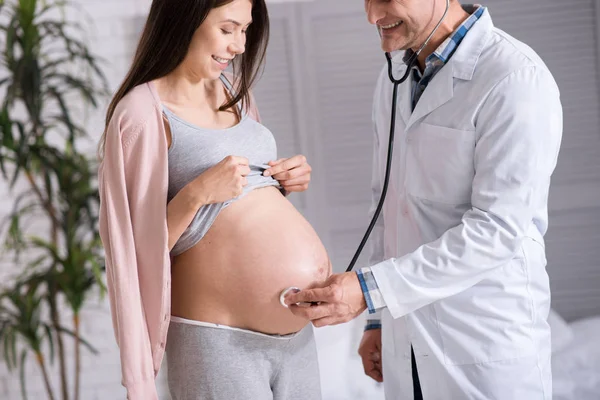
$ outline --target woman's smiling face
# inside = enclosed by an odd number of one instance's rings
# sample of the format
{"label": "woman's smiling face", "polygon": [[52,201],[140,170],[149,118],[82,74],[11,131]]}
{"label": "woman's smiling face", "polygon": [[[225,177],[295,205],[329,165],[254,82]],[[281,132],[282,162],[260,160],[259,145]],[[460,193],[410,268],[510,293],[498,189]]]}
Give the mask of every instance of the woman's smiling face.
{"label": "woman's smiling face", "polygon": [[252,20],[252,2],[248,0],[234,0],[229,3],[220,7],[212,9],[205,20],[198,28],[194,34],[187,54],[183,63],[185,69],[192,72],[197,78],[217,79],[234,57],[244,53],[246,41],[246,31]]}

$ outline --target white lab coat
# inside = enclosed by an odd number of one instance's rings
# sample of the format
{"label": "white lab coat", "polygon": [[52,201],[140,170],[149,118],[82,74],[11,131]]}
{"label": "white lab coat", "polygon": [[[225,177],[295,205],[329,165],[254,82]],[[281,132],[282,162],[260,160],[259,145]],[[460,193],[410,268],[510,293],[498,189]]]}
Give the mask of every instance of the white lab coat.
{"label": "white lab coat", "polygon": [[[547,229],[547,201],[551,174],[555,168],[562,135],[562,114],[558,88],[551,74],[540,58],[528,47],[494,27],[487,10],[468,33],[451,59],[431,81],[412,113],[410,80],[399,87],[393,167],[385,207],[373,235],[372,270],[387,306],[382,313],[383,370],[386,399],[413,400],[410,357],[410,345],[414,347],[424,400],[524,400],[551,399],[550,330],[546,321],[551,303],[543,237]],[[375,140],[373,199],[375,205],[380,195],[384,175],[389,131],[392,87],[385,67],[381,72],[375,94],[373,113]],[[400,55],[394,58],[395,76],[400,77],[405,70]]]}

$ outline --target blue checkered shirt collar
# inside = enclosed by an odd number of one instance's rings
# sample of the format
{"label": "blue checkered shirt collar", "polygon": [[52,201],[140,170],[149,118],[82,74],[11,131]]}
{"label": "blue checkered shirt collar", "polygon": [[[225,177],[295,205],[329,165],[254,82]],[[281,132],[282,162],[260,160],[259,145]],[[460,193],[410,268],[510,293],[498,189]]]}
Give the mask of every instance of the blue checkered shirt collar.
{"label": "blue checkered shirt collar", "polygon": [[[470,7],[472,11],[470,16],[442,43],[433,53],[428,56],[425,62],[426,64],[426,69],[436,67],[443,66],[450,58],[462,40],[470,29],[478,20],[485,11],[486,7],[479,5],[468,6],[464,6],[468,11]],[[403,60],[406,63],[414,53],[413,49],[409,49],[405,53]]]}

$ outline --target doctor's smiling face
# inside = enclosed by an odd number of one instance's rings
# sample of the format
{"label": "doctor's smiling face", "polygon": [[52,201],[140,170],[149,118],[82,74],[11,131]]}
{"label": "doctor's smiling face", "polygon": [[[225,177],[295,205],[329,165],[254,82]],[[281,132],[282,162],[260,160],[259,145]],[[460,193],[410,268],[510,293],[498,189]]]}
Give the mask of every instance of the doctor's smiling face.
{"label": "doctor's smiling face", "polygon": [[[446,0],[365,0],[365,9],[369,22],[377,26],[381,36],[381,46],[383,51],[388,52],[410,49],[416,50],[422,45],[445,11]],[[457,0],[451,0],[452,4]]]}

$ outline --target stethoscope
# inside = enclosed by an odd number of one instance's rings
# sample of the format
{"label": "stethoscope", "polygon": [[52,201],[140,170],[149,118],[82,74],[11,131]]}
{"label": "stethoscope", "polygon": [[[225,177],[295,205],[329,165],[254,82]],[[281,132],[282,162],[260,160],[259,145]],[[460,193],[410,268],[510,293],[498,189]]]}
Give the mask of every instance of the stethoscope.
{"label": "stethoscope", "polygon": [[[444,20],[449,10],[450,4],[450,0],[446,0],[446,8],[441,18],[427,38],[417,51],[413,53],[406,63],[407,67],[406,71],[400,79],[396,79],[393,75],[392,58],[389,52],[385,52],[388,68],[388,76],[393,85],[393,91],[390,128],[385,176],[381,196],[372,219],[358,248],[345,272],[350,272],[353,268],[367,242],[370,235],[382,210],[387,193],[389,182],[393,153],[397,104],[397,96],[398,86],[407,80],[418,60],[418,56],[427,45]],[[284,300],[286,295],[291,291],[301,291],[296,287],[289,287],[282,291],[280,295],[280,303],[285,307],[287,307]],[[379,28],[377,30],[381,38],[381,32]]]}

